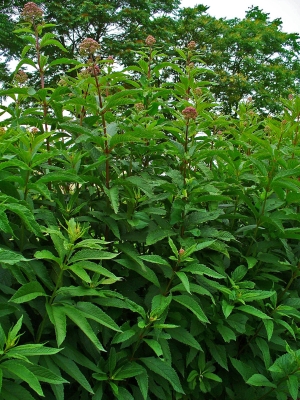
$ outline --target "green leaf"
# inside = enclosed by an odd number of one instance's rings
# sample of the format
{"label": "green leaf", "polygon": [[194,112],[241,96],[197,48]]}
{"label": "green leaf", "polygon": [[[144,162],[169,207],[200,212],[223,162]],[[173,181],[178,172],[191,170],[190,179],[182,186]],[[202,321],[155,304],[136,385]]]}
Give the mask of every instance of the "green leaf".
{"label": "green leaf", "polygon": [[106,260],[114,258],[118,256],[118,254],[116,253],[112,253],[100,250],[86,249],[76,252],[76,253],[69,261],[70,264],[78,261],[85,260],[95,259],[99,260],[106,259]]}
{"label": "green leaf", "polygon": [[187,295],[179,295],[173,297],[173,300],[177,302],[190,310],[197,318],[200,322],[206,323],[210,323],[200,306],[193,298]]}
{"label": "green leaf", "polygon": [[83,312],[86,318],[92,319],[109,328],[110,329],[120,332],[122,332],[122,331],[112,318],[103,311],[100,308],[93,304],[88,302],[78,302],[77,304],[77,308]]}
{"label": "green leaf", "polygon": [[48,369],[39,365],[30,364],[27,367],[37,378],[40,382],[44,382],[56,385],[64,384],[65,383],[69,383],[68,381],[61,377],[61,376],[54,373]]}
{"label": "green leaf", "polygon": [[50,172],[40,178],[36,183],[38,184],[40,183],[59,182],[63,183],[64,182],[71,182],[75,183],[84,184],[85,182],[82,178],[72,172],[68,171],[63,171],[59,172]]}
{"label": "green leaf", "polygon": [[245,382],[248,384],[254,386],[264,387],[268,387],[277,388],[277,386],[269,381],[264,375],[258,374],[254,374]]}
{"label": "green leaf", "polygon": [[200,275],[207,275],[213,278],[218,279],[224,279],[225,277],[213,270],[209,268],[202,264],[194,264],[189,266],[188,266],[181,269],[182,272],[189,272],[193,274]]}
{"label": "green leaf", "polygon": [[23,205],[21,204],[5,203],[5,208],[17,214],[24,223],[27,229],[35,234],[36,236],[41,237],[42,235],[41,229],[39,224],[36,221],[33,215],[29,209]]}
{"label": "green leaf", "polygon": [[174,390],[178,393],[185,394],[182,388],[180,381],[176,372],[172,367],[165,362],[158,358],[150,357],[146,357],[148,358],[140,358],[140,362],[141,361],[145,364],[147,368],[165,379],[169,382]]}
{"label": "green leaf", "polygon": [[266,369],[267,369],[270,367],[271,361],[270,350],[269,346],[265,340],[259,337],[258,336],[255,340],[256,343],[262,354]]}
{"label": "green leaf", "polygon": [[46,259],[54,261],[59,265],[61,264],[61,260],[49,251],[47,250],[43,250],[41,251],[37,251],[34,255],[35,258],[40,259]]}
{"label": "green leaf", "polygon": [[261,311],[252,306],[246,305],[243,306],[237,307],[237,310],[240,310],[244,312],[255,316],[259,318],[264,320],[265,319],[270,319],[272,318]]}
{"label": "green leaf", "polygon": [[25,284],[20,288],[14,294],[9,301],[20,304],[21,303],[27,302],[36,298],[40,296],[47,296],[42,286],[36,281],[32,281],[32,282]]}
{"label": "green leaf", "polygon": [[155,230],[150,230],[150,231],[147,236],[146,241],[146,245],[148,246],[152,245],[165,238],[175,234],[173,231],[166,229],[159,229]]}
{"label": "green leaf", "polygon": [[257,373],[256,372],[256,371],[252,366],[245,363],[239,360],[229,357],[234,368],[240,373],[243,378],[245,382],[252,376]]}
{"label": "green leaf", "polygon": [[274,328],[274,324],[272,320],[268,320],[264,319],[263,322],[267,333],[268,341],[270,341],[272,337]]}
{"label": "green leaf", "polygon": [[148,396],[148,376],[146,371],[145,368],[143,374],[138,374],[140,375],[135,376],[136,382],[137,380],[138,385],[143,397],[143,400],[147,400]]}
{"label": "green leaf", "polygon": [[28,344],[24,345],[19,345],[9,350],[9,356],[11,357],[15,355],[21,355],[27,357],[32,356],[45,355],[49,355],[59,353],[60,349],[53,348],[44,346],[43,344]]}
{"label": "green leaf", "polygon": [[91,283],[91,279],[88,273],[80,266],[77,265],[79,264],[73,264],[67,268],[69,269],[67,270],[71,271],[80,278],[83,282],[87,283]]}
{"label": "green leaf", "polygon": [[180,271],[176,272],[176,274],[179,278],[183,285],[186,291],[190,294],[191,294],[190,289],[190,285],[189,280],[187,276],[184,272]]}
{"label": "green leaf", "polygon": [[9,250],[8,250],[1,248],[0,249],[0,262],[3,263],[11,265],[13,265],[21,261],[29,261],[29,260],[23,257],[22,254]]}
{"label": "green leaf", "polygon": [[96,335],[92,329],[85,316],[84,312],[82,312],[74,307],[68,306],[70,305],[65,304],[64,307],[64,311],[65,313],[78,327],[91,341],[97,349],[97,350],[101,351],[105,351],[105,350]]}
{"label": "green leaf", "polygon": [[115,214],[118,214],[119,208],[119,188],[116,186],[113,187],[109,189],[105,188],[104,187],[105,192],[107,195],[110,201]]}
{"label": "green leaf", "polygon": [[228,366],[227,360],[227,356],[226,347],[223,345],[219,345],[209,340],[207,342],[208,348],[211,354],[214,359],[220,366],[228,371],[229,371]]}
{"label": "green leaf", "polygon": [[200,351],[203,351],[202,348],[199,343],[190,332],[189,333],[186,329],[179,327],[178,328],[172,329],[169,333],[172,338],[190,347],[192,347]]}
{"label": "green leaf", "polygon": [[46,308],[49,318],[51,322],[54,326],[55,330],[57,344],[60,348],[60,345],[64,342],[66,335],[66,315],[62,306],[59,306],[54,304],[50,305],[51,304],[46,303]]}
{"label": "green leaf", "polygon": [[18,363],[14,360],[9,360],[1,363],[1,367],[2,369],[6,369],[11,373],[16,376],[20,379],[28,384],[31,388],[33,390],[40,396],[44,396],[41,386],[37,378],[28,368],[23,365]]}
{"label": "green leaf", "polygon": [[129,378],[134,377],[143,373],[144,373],[144,368],[138,364],[134,362],[131,362],[126,364],[120,368],[115,372],[111,378],[111,379],[116,380],[121,380]]}
{"label": "green leaf", "polygon": [[83,374],[78,367],[76,363],[69,358],[67,358],[59,354],[53,356],[53,361],[59,366],[61,370],[65,372],[70,376],[77,382],[87,391],[90,393],[94,394],[94,393],[89,383],[86,378]]}
{"label": "green leaf", "polygon": [[207,373],[204,373],[203,377],[207,379],[208,379],[218,382],[222,382],[222,378],[221,378],[215,374],[210,372],[205,372]]}
{"label": "green leaf", "polygon": [[226,342],[230,342],[232,340],[236,340],[236,336],[234,332],[229,328],[223,325],[219,324],[218,323],[217,329],[219,333],[220,333],[223,338],[224,341]]}
{"label": "green leaf", "polygon": [[157,357],[161,357],[163,354],[163,352],[160,344],[157,340],[153,339],[143,339],[143,340],[155,353]]}
{"label": "green leaf", "polygon": [[287,384],[289,392],[293,400],[297,400],[298,399],[299,385],[299,381],[297,376],[295,375],[290,375],[288,378]]}

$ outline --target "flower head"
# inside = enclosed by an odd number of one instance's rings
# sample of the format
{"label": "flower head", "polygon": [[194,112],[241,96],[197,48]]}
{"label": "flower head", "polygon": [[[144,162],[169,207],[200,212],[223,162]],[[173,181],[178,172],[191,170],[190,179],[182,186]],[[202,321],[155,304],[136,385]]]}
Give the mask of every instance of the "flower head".
{"label": "flower head", "polygon": [[185,119],[194,119],[196,118],[198,114],[195,108],[191,106],[187,107],[182,111],[183,116],[184,114]]}
{"label": "flower head", "polygon": [[28,79],[28,75],[24,71],[20,69],[15,76],[15,80],[20,84],[21,84],[25,83]]}
{"label": "flower head", "polygon": [[144,105],[141,103],[136,103],[134,106],[134,107],[137,111],[141,111],[144,110]]}
{"label": "flower head", "polygon": [[44,13],[42,9],[39,7],[33,2],[29,2],[27,3],[26,3],[21,14],[21,15],[25,21],[33,23],[35,20],[39,20],[42,19]]}
{"label": "flower head", "polygon": [[147,46],[151,47],[156,43],[156,39],[151,35],[148,35],[146,39],[145,38],[145,42]]}
{"label": "flower head", "polygon": [[190,41],[192,42],[189,42],[187,46],[189,50],[191,50],[195,49],[196,46],[196,42],[194,41]]}
{"label": "flower head", "polygon": [[98,42],[91,38],[86,38],[80,43],[79,48],[79,53],[84,56],[90,56],[94,54],[100,47],[100,45]]}

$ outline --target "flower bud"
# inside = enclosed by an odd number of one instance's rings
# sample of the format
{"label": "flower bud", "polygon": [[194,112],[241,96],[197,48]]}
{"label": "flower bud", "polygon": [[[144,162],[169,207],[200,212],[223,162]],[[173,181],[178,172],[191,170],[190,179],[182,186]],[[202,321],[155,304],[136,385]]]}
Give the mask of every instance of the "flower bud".
{"label": "flower bud", "polygon": [[179,256],[182,256],[185,252],[186,251],[182,248],[181,247],[178,253],[179,253]]}

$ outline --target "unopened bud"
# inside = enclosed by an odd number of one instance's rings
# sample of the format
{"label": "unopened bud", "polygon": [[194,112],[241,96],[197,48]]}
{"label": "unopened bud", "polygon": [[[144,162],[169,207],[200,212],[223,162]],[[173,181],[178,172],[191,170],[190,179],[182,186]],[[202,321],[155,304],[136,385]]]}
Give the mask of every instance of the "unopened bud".
{"label": "unopened bud", "polygon": [[179,253],[179,256],[182,256],[185,252],[186,251],[182,248],[181,247],[178,253]]}

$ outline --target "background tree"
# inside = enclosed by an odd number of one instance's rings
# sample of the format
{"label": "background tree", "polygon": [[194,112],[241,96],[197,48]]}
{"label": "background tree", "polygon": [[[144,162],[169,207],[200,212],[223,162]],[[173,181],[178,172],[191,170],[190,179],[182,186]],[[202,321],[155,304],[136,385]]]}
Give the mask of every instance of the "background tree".
{"label": "background tree", "polygon": [[208,8],[201,5],[194,8],[180,9],[176,27],[177,43],[187,42],[192,39],[196,41],[202,52],[202,60],[217,74],[214,81],[218,84],[211,88],[217,99],[222,102],[226,113],[232,113],[241,100],[253,95],[254,106],[262,112],[276,112],[279,108],[279,97],[287,97],[289,93],[294,92],[299,93],[300,63],[299,65],[300,48],[299,35],[295,33],[291,34],[282,32],[282,23],[281,19],[270,20],[269,15],[256,7],[251,8],[247,11],[244,19],[217,19],[207,14]]}
{"label": "background tree", "polygon": [[[300,50],[299,35],[295,33],[291,34],[282,31],[282,23],[280,19],[270,20],[269,15],[256,7],[250,8],[243,19],[218,19],[208,15],[209,7],[202,5],[191,8],[179,8],[180,0],[149,1],[133,0],[114,0],[110,1],[96,0],[83,1],[75,0],[67,0],[62,3],[58,1],[36,1],[45,10],[45,19],[56,24],[55,32],[69,53],[63,53],[59,48],[51,49],[48,54],[51,59],[66,57],[72,58],[77,55],[78,44],[86,37],[91,37],[101,43],[101,57],[112,56],[123,64],[129,65],[134,62],[136,53],[148,34],[154,35],[158,44],[170,44],[169,54],[173,53],[174,47],[185,45],[192,40],[197,43],[197,47],[202,53],[203,63],[216,74],[213,78],[211,73],[204,75],[204,79],[212,80],[217,84],[212,87],[216,100],[220,102],[225,113],[234,114],[239,102],[251,96],[255,107],[263,113],[274,113],[280,109],[278,101],[281,97],[287,97],[289,93],[299,93],[300,66],[299,62]],[[4,61],[0,70],[0,79],[7,80],[7,63],[14,55],[18,57],[23,44],[17,40],[11,40],[16,21],[15,15],[20,12],[27,0],[14,0],[4,1],[0,7],[1,12],[0,23],[2,27],[0,35],[0,55]]]}

